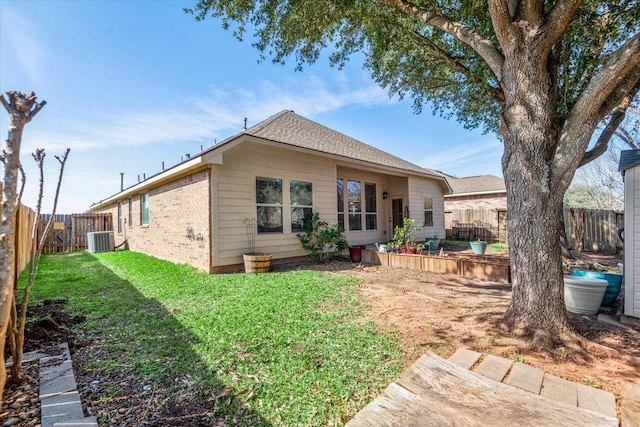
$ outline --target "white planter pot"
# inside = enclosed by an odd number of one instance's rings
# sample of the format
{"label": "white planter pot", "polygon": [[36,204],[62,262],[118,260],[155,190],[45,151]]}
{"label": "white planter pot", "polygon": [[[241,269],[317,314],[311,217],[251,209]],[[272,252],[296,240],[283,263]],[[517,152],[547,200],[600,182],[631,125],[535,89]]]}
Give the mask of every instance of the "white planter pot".
{"label": "white planter pot", "polygon": [[573,313],[591,315],[597,314],[603,300],[608,284],[607,280],[587,277],[564,275],[564,297],[567,310]]}

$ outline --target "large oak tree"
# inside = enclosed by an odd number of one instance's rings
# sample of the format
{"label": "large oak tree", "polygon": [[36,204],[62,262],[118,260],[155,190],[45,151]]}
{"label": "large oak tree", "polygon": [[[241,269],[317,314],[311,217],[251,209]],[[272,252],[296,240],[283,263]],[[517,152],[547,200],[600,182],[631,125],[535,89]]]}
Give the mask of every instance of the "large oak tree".
{"label": "large oak tree", "polygon": [[503,166],[509,210],[508,228],[513,287],[512,300],[504,318],[515,333],[532,336],[534,345],[549,348],[572,335],[563,300],[563,276],[559,238],[563,196],[577,168],[603,152],[640,88],[640,3],[636,0],[463,0],[200,0],[191,11],[199,20],[210,16],[221,21],[241,39],[250,31],[262,56],[281,63],[292,56],[299,67],[317,60],[323,48],[330,52],[331,64],[341,66],[353,53],[362,52],[374,79],[393,93],[412,96],[417,111],[425,105],[446,116],[455,115],[464,125],[499,132],[504,145]]}

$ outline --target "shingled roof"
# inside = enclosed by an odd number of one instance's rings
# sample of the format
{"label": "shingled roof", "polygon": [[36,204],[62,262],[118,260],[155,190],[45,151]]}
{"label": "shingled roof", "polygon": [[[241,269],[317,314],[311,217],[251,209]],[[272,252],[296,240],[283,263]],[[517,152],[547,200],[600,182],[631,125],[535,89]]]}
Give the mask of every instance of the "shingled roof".
{"label": "shingled roof", "polygon": [[621,152],[619,164],[619,170],[623,172],[628,169],[637,165],[640,164],[640,149],[634,149],[632,150],[622,150]]}
{"label": "shingled roof", "polygon": [[453,191],[449,196],[458,196],[464,194],[491,193],[506,192],[506,186],[503,178],[493,175],[480,175],[478,176],[474,176],[461,178],[451,177],[448,176],[447,179]]}
{"label": "shingled roof", "polygon": [[250,135],[259,138],[301,148],[312,150],[320,153],[338,156],[350,160],[354,159],[376,165],[391,167],[423,175],[427,175],[446,180],[444,175],[436,171],[416,165],[352,138],[320,124],[296,114],[290,110],[283,110],[277,114],[245,130],[231,139],[235,139],[242,134]]}

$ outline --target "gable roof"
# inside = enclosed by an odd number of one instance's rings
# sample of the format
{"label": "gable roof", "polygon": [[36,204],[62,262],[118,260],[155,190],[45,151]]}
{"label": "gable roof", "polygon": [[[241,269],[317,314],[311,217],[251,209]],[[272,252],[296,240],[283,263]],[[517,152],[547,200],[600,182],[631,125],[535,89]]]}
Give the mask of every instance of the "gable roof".
{"label": "gable roof", "polygon": [[446,177],[453,191],[448,197],[455,196],[474,194],[506,192],[504,178],[488,174],[490,175],[483,175],[460,178],[452,177]]}
{"label": "gable roof", "polygon": [[431,169],[421,167],[343,134],[299,115],[290,110],[283,110],[277,114],[245,130],[234,138],[244,134],[267,140],[314,151],[324,154],[334,155],[350,160],[358,160],[376,165],[391,167],[423,175],[428,175],[434,178],[446,179],[444,175]]}
{"label": "gable roof", "polygon": [[284,110],[263,121],[206,149],[198,154],[191,156],[183,161],[96,203],[92,204],[89,210],[94,210],[103,205],[150,187],[164,181],[175,175],[199,168],[207,162],[204,155],[221,153],[246,136],[315,152],[322,155],[339,157],[347,161],[359,161],[375,166],[390,168],[426,177],[439,181],[447,193],[451,188],[448,181],[444,174],[430,169],[421,167],[366,144],[320,124],[300,116],[289,110]]}
{"label": "gable roof", "polygon": [[640,149],[633,149],[631,150],[622,150],[621,152],[619,164],[619,170],[623,172],[628,169],[632,167],[636,166],[640,164]]}

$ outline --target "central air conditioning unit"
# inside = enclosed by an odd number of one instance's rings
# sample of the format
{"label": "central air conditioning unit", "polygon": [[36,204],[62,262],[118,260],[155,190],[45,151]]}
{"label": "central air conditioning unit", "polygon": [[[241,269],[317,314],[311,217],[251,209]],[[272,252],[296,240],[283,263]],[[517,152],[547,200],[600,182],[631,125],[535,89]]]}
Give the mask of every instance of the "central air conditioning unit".
{"label": "central air conditioning unit", "polygon": [[87,233],[87,243],[89,253],[105,252],[114,250],[114,236],[112,231],[105,231],[101,232],[91,232]]}

